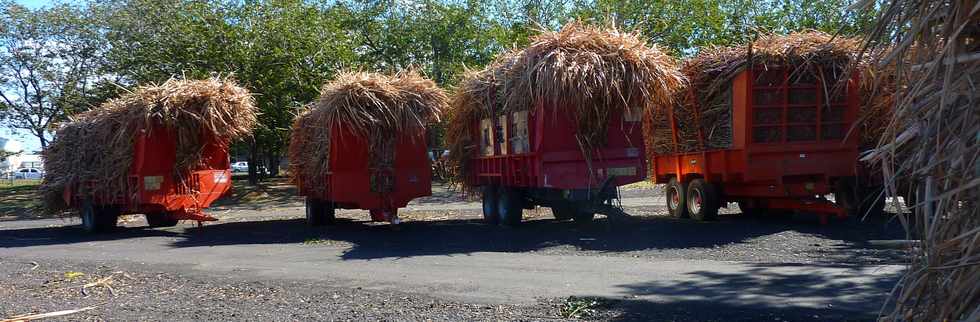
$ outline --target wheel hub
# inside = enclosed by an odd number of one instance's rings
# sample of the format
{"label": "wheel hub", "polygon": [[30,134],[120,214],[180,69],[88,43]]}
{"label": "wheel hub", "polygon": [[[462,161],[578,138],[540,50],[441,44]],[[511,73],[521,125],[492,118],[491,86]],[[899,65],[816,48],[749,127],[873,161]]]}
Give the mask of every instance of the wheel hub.
{"label": "wheel hub", "polygon": [[679,193],[675,188],[671,188],[670,191],[670,199],[669,197],[670,208],[675,209],[677,208],[679,203],[680,203],[679,197]]}
{"label": "wheel hub", "polygon": [[702,206],[702,201],[703,203],[702,197],[700,191],[694,190],[693,193],[693,197],[690,202],[690,211],[693,213],[699,213]]}

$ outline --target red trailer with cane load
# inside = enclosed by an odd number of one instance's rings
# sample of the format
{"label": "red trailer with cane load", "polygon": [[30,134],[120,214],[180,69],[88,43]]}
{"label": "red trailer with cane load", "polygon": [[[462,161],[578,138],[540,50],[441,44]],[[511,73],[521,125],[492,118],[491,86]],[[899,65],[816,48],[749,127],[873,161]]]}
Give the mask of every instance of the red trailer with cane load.
{"label": "red trailer with cane load", "polygon": [[[306,196],[306,213],[308,222],[313,225],[332,223],[335,217],[335,209],[360,209],[369,210],[373,221],[391,221],[397,224],[397,209],[406,206],[412,199],[431,195],[431,169],[427,146],[425,131],[407,131],[398,134],[392,146],[394,159],[391,169],[372,169],[370,164],[371,156],[369,139],[355,133],[350,127],[343,124],[337,124],[331,128],[329,163],[329,172],[325,174],[326,187],[311,187],[298,184],[300,195]],[[381,189],[377,187],[390,187],[390,189]]]}
{"label": "red trailer with cane load", "polygon": [[483,193],[483,211],[486,222],[513,225],[520,223],[523,209],[531,209],[537,205],[550,207],[557,219],[572,219],[583,222],[590,222],[596,213],[612,216],[626,215],[614,203],[618,198],[618,186],[641,181],[646,178],[641,118],[624,112],[611,112],[604,144],[590,151],[582,148],[576,137],[578,125],[567,107],[549,106],[539,103],[532,110],[515,112],[484,119],[471,125],[472,136],[480,139],[479,155],[470,159],[471,175],[467,178],[469,186],[480,186]]}
{"label": "red trailer with cane load", "polygon": [[[845,218],[859,196],[856,186],[861,170],[858,162],[859,130],[852,127],[858,117],[860,104],[856,76],[852,77],[843,90],[834,90],[835,79],[794,75],[792,67],[756,66],[739,73],[731,83],[731,105],[732,139],[730,148],[695,152],[650,156],[651,180],[667,184],[665,191],[668,209],[674,217],[691,217],[701,220],[714,219],[720,207],[730,202],[737,202],[744,213],[755,213],[771,210],[797,210],[818,213],[824,222],[829,214]],[[677,121],[672,121],[673,144],[678,142]],[[668,120],[674,120],[674,109],[672,105],[668,111]],[[835,194],[835,203],[823,196]],[[697,134],[703,145],[705,132]],[[699,112],[700,106],[694,106],[695,113]]]}
{"label": "red trailer with cane load", "polygon": [[84,229],[91,232],[110,230],[115,227],[119,216],[127,214],[145,214],[147,221],[151,227],[175,226],[180,220],[209,221],[217,220],[202,211],[231,190],[231,178],[228,143],[204,133],[200,163],[189,172],[174,174],[174,166],[176,159],[176,132],[162,127],[156,127],[134,138],[133,159],[127,173],[125,188],[122,194],[92,193],[93,182],[77,182],[65,188],[62,196],[67,205],[79,209]]}

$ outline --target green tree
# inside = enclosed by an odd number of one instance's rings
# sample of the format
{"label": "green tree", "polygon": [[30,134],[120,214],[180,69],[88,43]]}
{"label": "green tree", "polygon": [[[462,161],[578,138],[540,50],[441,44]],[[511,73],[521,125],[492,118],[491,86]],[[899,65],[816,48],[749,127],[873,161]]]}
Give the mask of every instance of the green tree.
{"label": "green tree", "polygon": [[164,3],[146,0],[118,0],[107,5],[111,12],[107,24],[111,53],[112,68],[124,83],[131,84],[162,81],[170,77],[204,77],[213,73],[234,74],[238,81],[255,93],[260,112],[260,127],[256,129],[252,140],[233,148],[233,152],[246,150],[250,166],[250,182],[257,182],[256,166],[262,164],[275,174],[288,137],[288,130],[295,111],[302,105],[315,99],[320,85],[339,69],[349,66],[356,54],[347,39],[343,17],[348,13],[336,5],[314,4],[298,0],[240,1],[219,2],[209,1],[175,1]]}
{"label": "green tree", "polygon": [[62,121],[72,113],[99,100],[97,86],[101,76],[100,69],[102,64],[103,46],[100,30],[93,25],[92,11],[67,5],[32,10],[9,1],[0,1],[0,76],[0,122],[11,128],[26,130],[39,139],[42,148],[46,148],[48,141],[48,133],[56,122]]}

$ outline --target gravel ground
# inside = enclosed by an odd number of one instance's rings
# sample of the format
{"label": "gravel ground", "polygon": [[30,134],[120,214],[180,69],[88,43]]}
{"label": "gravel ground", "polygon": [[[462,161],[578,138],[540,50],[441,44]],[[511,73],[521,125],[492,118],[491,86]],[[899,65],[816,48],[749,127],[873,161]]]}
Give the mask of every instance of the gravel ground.
{"label": "gravel ground", "polygon": [[341,288],[316,282],[281,280],[247,281],[231,276],[217,277],[178,273],[180,268],[117,263],[39,262],[0,260],[0,317],[94,307],[87,311],[51,319],[57,321],[253,321],[271,320],[282,321],[364,320],[379,321],[542,321],[557,320],[662,321],[874,321],[873,315],[850,314],[823,309],[753,309],[719,304],[706,311],[704,303],[690,302],[653,303],[628,299],[587,298],[538,299],[535,303],[506,305],[470,304],[432,298],[419,294],[371,291],[358,288]]}
{"label": "gravel ground", "polygon": [[[425,320],[448,321],[477,320],[544,320],[558,318],[559,302],[542,301],[532,305],[477,305],[439,300],[415,294],[371,291],[353,288],[340,288],[315,283],[292,281],[241,281],[232,276],[219,279],[206,279],[178,274],[169,269],[108,264],[56,263],[52,262],[36,263],[0,261],[0,299],[0,316],[57,311],[95,306],[96,309],[62,318],[70,321],[216,320]],[[106,282],[86,287],[99,281]]]}
{"label": "gravel ground", "polygon": [[627,207],[626,210],[634,218],[625,224],[614,225],[601,216],[591,225],[555,221],[547,208],[525,211],[525,222],[518,228],[490,227],[482,224],[479,210],[403,212],[400,216],[406,221],[394,232],[373,232],[387,234],[382,244],[364,230],[390,230],[386,223],[367,223],[365,211],[338,211],[340,224],[321,234],[290,234],[286,236],[273,234],[254,235],[250,232],[276,230],[282,221],[294,221],[303,219],[302,207],[280,209],[271,217],[267,211],[231,210],[221,215],[223,224],[204,228],[228,233],[202,235],[194,244],[223,243],[228,235],[239,235],[254,242],[267,243],[293,242],[309,240],[350,247],[348,254],[355,258],[385,256],[373,253],[379,249],[401,254],[451,254],[481,251],[504,252],[537,252],[543,254],[587,256],[612,256],[642,258],[653,260],[692,259],[768,263],[871,264],[900,264],[905,262],[903,251],[892,249],[876,249],[869,244],[870,240],[903,239],[904,233],[900,225],[886,218],[874,218],[861,222],[851,219],[821,225],[815,216],[803,214],[779,217],[747,218],[738,214],[737,207],[726,211],[717,221],[703,222],[668,217],[663,206]]}

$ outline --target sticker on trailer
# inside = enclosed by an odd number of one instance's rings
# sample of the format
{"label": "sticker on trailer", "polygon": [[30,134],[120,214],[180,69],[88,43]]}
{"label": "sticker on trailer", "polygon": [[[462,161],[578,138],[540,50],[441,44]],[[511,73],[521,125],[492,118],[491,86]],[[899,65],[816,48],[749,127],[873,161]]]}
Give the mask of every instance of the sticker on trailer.
{"label": "sticker on trailer", "polygon": [[143,178],[144,190],[149,191],[153,191],[160,190],[163,182],[163,176],[147,176]]}
{"label": "sticker on trailer", "polygon": [[617,168],[609,168],[608,167],[607,172],[609,176],[635,176],[637,172],[637,171],[636,167],[619,167]]}
{"label": "sticker on trailer", "polygon": [[213,176],[213,180],[215,184],[220,184],[227,183],[229,180],[228,175],[227,173],[223,171],[218,171],[220,172],[214,172]]}

